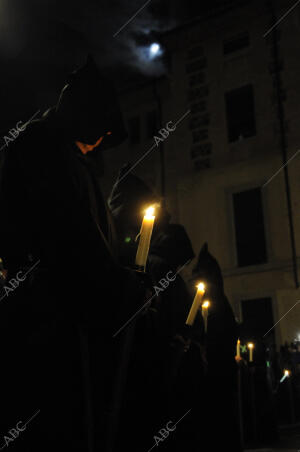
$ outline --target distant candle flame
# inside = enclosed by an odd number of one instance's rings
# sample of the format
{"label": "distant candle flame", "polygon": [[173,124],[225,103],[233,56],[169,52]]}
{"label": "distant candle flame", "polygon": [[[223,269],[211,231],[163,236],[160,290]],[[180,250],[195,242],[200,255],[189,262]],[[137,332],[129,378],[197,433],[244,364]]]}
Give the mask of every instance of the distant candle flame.
{"label": "distant candle flame", "polygon": [[286,379],[290,377],[291,372],[288,370],[286,369],[282,372],[284,372],[283,376],[280,381],[280,383],[283,383]]}
{"label": "distant candle flame", "polygon": [[254,348],[254,344],[252,343],[248,343],[248,348],[250,349]]}
{"label": "distant candle flame", "polygon": [[211,303],[207,300],[203,302],[202,307],[205,308],[209,308],[210,304]]}
{"label": "distant candle flame", "polygon": [[205,286],[203,282],[201,282],[195,287],[197,287],[199,291],[204,292],[205,290]]}
{"label": "distant candle flame", "polygon": [[145,218],[148,219],[153,219],[154,217],[154,212],[155,210],[153,206],[152,206],[147,209],[146,210]]}

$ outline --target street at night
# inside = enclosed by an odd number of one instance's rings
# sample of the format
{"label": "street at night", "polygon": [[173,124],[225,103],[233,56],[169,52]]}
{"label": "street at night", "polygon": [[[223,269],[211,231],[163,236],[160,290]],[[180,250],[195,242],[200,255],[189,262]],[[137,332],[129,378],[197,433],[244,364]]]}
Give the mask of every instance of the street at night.
{"label": "street at night", "polygon": [[0,352],[0,448],[23,452],[151,452],[300,452],[300,0],[289,0],[25,0],[0,0]]}

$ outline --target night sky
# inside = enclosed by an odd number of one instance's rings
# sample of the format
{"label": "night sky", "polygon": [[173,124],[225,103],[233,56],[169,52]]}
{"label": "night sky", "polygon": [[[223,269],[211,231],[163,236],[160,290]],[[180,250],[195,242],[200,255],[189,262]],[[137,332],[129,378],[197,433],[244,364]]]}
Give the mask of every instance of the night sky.
{"label": "night sky", "polygon": [[137,72],[150,70],[150,75],[160,75],[162,68],[158,66],[147,68],[140,60],[139,47],[140,43],[152,42],[158,34],[174,27],[216,5],[227,3],[226,1],[212,0],[208,2],[200,2],[173,0],[152,0],[145,7],[127,26],[114,37],[117,32],[146,2],[139,0],[83,0],[0,0],[0,37],[1,83],[0,87],[1,103],[0,130],[3,131],[16,121],[28,118],[38,109],[44,110],[55,101],[67,74],[84,62],[88,53],[92,54],[100,66],[107,70],[117,73],[119,68],[125,66],[128,70]]}

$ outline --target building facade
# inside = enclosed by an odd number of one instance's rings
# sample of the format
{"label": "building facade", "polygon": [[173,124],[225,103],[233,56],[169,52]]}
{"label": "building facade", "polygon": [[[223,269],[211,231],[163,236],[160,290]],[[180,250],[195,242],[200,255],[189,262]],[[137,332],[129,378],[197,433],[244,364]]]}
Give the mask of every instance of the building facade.
{"label": "building facade", "polygon": [[[239,320],[247,323],[257,336],[273,337],[278,345],[296,339],[300,333],[300,291],[298,287],[300,254],[300,150],[300,129],[299,125],[300,107],[300,62],[299,57],[300,7],[295,9],[270,32],[269,30],[293,4],[285,1],[273,2],[244,1],[237,6],[227,5],[166,34],[162,38],[166,54],[167,75],[156,80],[149,80],[121,94],[121,100],[129,132],[129,142],[105,157],[105,191],[108,192],[119,168],[127,161],[134,163],[150,149],[159,130],[171,121],[177,124],[175,129],[137,165],[134,171],[165,197],[173,222],[181,222],[189,233],[196,255],[205,241],[220,264],[224,275],[226,293]],[[190,282],[192,291],[191,270],[187,268],[184,275]],[[281,171],[277,172],[291,157],[294,157]]]}

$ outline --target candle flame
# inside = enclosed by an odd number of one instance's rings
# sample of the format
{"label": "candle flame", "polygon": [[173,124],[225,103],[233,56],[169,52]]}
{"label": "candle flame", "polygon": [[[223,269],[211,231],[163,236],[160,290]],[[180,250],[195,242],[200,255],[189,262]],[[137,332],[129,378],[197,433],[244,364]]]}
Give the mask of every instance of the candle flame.
{"label": "candle flame", "polygon": [[290,374],[290,371],[288,370],[284,370],[284,374],[287,378]]}
{"label": "candle flame", "polygon": [[207,300],[203,302],[202,307],[205,308],[209,308],[210,304],[211,303]]}
{"label": "candle flame", "polygon": [[250,349],[254,348],[254,344],[252,343],[248,343],[248,348]]}
{"label": "candle flame", "polygon": [[149,219],[153,219],[154,217],[153,215],[155,210],[153,206],[150,206],[150,207],[146,209],[146,211],[145,218]]}
{"label": "candle flame", "polygon": [[197,290],[204,292],[205,290],[205,286],[203,282],[200,282],[196,287],[199,289]]}

